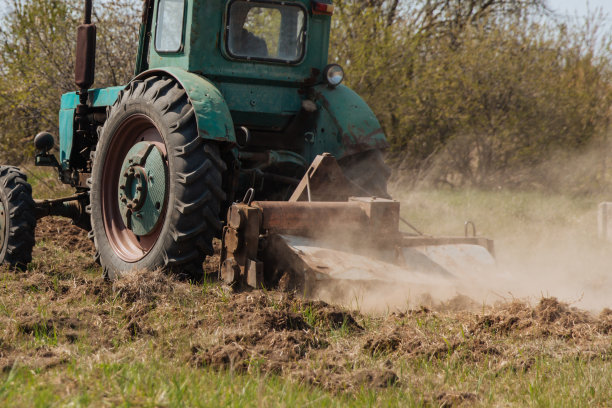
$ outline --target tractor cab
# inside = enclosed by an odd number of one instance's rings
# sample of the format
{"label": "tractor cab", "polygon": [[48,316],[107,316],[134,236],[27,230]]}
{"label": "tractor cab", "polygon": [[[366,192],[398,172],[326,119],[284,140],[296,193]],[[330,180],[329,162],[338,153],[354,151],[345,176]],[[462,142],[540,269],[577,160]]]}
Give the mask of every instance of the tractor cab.
{"label": "tractor cab", "polygon": [[302,0],[298,1],[194,0],[160,0],[150,3],[140,42],[141,53],[137,65],[137,74],[151,69],[175,66],[204,76],[213,82],[225,99],[237,128],[244,126],[255,132],[262,130],[279,132],[285,130],[301,109],[302,102],[307,97],[305,87],[324,83],[323,73],[327,64],[328,44],[333,6],[326,1]]}
{"label": "tractor cab", "polygon": [[[205,78],[219,93],[231,117],[232,126],[223,137],[231,138],[234,133],[242,173],[240,186],[257,185],[264,196],[283,190],[274,198],[285,199],[317,154],[328,152],[340,158],[369,150],[380,150],[387,146],[385,136],[374,114],[359,96],[341,84],[344,78],[344,70],[338,64],[328,64],[328,51],[331,23],[334,7],[329,0],[205,0],[149,0],[144,12],[136,72],[141,77],[157,70],[179,69]],[[279,175],[292,178],[292,184],[278,183]],[[206,98],[207,92],[198,97],[187,90],[192,100]],[[261,172],[269,174],[267,182],[261,181]],[[195,94],[200,86],[193,85]]]}

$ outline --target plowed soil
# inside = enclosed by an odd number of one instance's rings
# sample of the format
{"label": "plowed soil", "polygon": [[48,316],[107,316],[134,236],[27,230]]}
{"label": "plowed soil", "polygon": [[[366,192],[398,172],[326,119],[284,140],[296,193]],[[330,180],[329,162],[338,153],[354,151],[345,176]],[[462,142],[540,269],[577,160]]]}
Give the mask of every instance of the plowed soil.
{"label": "plowed soil", "polygon": [[[188,283],[155,271],[141,271],[114,283],[104,280],[92,257],[93,249],[85,234],[62,219],[43,220],[38,227],[34,261],[27,272],[0,270],[0,371],[7,373],[19,365],[43,371],[82,361],[126,360],[141,361],[150,353],[179,365],[240,373],[267,373],[336,393],[368,388],[373,390],[394,387],[414,388],[420,382],[405,369],[407,363],[441,361],[483,365],[496,372],[528,372],[541,357],[564,359],[579,358],[609,360],[612,356],[612,311],[606,310],[597,315],[575,309],[552,298],[543,298],[534,306],[519,301],[481,310],[478,314],[457,309],[464,300],[442,305],[436,310],[423,308],[372,316],[275,290],[232,293],[217,282]],[[470,405],[485,398],[482,391],[441,386],[425,398],[434,406]],[[211,259],[205,266],[210,273],[214,272],[215,259]]]}

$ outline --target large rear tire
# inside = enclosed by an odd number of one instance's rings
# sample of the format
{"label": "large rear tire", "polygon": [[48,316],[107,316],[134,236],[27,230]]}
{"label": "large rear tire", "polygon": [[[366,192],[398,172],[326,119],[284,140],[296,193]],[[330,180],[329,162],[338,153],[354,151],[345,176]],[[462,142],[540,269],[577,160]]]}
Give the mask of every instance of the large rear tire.
{"label": "large rear tire", "polygon": [[24,270],[32,259],[32,252],[35,242],[35,229],[36,225],[35,204],[32,198],[32,189],[25,175],[17,167],[0,166],[0,263]]}
{"label": "large rear tire", "polygon": [[100,138],[96,149],[91,181],[91,211],[92,235],[98,256],[107,277],[114,279],[132,270],[161,268],[196,280],[202,276],[204,258],[213,253],[212,240],[221,228],[220,207],[225,195],[222,189],[222,174],[226,169],[216,144],[202,139],[198,134],[195,113],[185,91],[174,79],[167,77],[152,77],[135,81],[121,93],[109,113],[108,118],[100,132]]}

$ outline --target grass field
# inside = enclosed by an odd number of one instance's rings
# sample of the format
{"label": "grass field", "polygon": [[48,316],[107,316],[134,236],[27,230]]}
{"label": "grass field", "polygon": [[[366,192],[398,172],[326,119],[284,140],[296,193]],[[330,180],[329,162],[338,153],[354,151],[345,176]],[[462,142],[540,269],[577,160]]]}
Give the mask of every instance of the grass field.
{"label": "grass field", "polygon": [[[27,272],[0,271],[0,406],[433,406],[611,406],[612,397],[612,311],[598,306],[587,312],[547,296],[522,300],[517,297],[470,312],[450,303],[436,309],[393,310],[381,315],[368,314],[271,290],[232,294],[215,282],[193,283],[177,281],[158,272],[141,272],[115,283],[105,282],[91,256],[91,246],[85,235],[63,220],[45,220],[38,225],[34,260]],[[500,262],[516,262],[516,254],[524,250],[523,265],[533,262],[542,266],[544,278],[555,268],[554,253],[567,252],[568,238],[576,238],[575,252],[564,257],[564,270],[556,276],[571,277],[573,264],[583,265],[581,283],[599,280],[606,247],[594,239],[596,198],[553,197],[538,193],[424,191],[400,194],[405,216],[429,233],[462,235],[465,218],[475,220],[481,233],[496,238]],[[611,293],[604,278],[592,294]],[[567,262],[583,248],[590,251],[582,261]],[[214,270],[214,258],[205,267]],[[537,259],[538,249],[547,255]]]}

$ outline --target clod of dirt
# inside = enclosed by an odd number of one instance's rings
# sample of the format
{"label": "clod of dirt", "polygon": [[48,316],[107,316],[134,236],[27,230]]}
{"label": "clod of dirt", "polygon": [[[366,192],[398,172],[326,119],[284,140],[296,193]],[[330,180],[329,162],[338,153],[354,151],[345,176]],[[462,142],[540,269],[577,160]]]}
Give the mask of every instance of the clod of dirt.
{"label": "clod of dirt", "polygon": [[603,310],[602,311],[599,316],[599,321],[597,327],[600,332],[604,334],[611,334],[612,332],[612,310],[607,308]]}
{"label": "clod of dirt", "polygon": [[594,318],[586,312],[571,308],[567,304],[559,302],[556,298],[542,298],[536,307],[532,309],[525,303],[516,301],[506,306],[502,306],[491,313],[478,318],[477,322],[472,326],[470,331],[474,334],[486,332],[508,335],[512,333],[520,333],[532,336],[553,336],[569,338],[585,337],[594,333],[591,327]]}
{"label": "clod of dirt", "polygon": [[478,398],[476,394],[467,392],[458,393],[448,392],[443,392],[437,395],[436,395],[435,399],[441,408],[449,408],[457,406],[466,405],[470,405],[474,403]]}
{"label": "clod of dirt", "polygon": [[570,308],[567,304],[559,302],[556,298],[542,298],[535,310],[536,315],[539,320],[544,323],[555,323],[569,329],[581,324],[590,323],[592,320],[588,313],[574,308]]}
{"label": "clod of dirt", "polygon": [[30,335],[36,335],[38,334],[47,336],[52,335],[54,330],[54,326],[52,322],[46,321],[40,321],[32,319],[27,320],[18,323],[17,327],[19,331],[25,334]]}
{"label": "clod of dirt", "polygon": [[350,332],[363,331],[363,328],[355,319],[350,313],[332,308],[328,306],[318,311],[317,318],[319,321],[326,322],[330,328],[337,329],[344,328]]}
{"label": "clod of dirt", "polygon": [[563,316],[569,313],[567,306],[558,302],[557,298],[543,298],[539,303],[536,309],[536,314],[539,320],[545,322],[551,323],[557,320]]}
{"label": "clod of dirt", "polygon": [[353,375],[353,384],[358,387],[365,386],[372,388],[387,388],[396,385],[399,380],[398,376],[393,371],[384,369],[386,370],[362,370]]}
{"label": "clod of dirt", "polygon": [[113,291],[128,303],[134,303],[138,302],[145,303],[153,303],[161,297],[173,294],[184,291],[180,284],[180,282],[170,275],[157,270],[153,271],[142,270],[129,273],[113,283]]}
{"label": "clod of dirt", "polygon": [[70,330],[70,334],[74,335],[73,330],[77,329],[79,325],[79,321],[68,317],[54,317],[47,319],[40,319],[39,317],[31,316],[25,316],[17,323],[17,330],[22,333],[28,335],[51,337],[57,337],[67,329]]}
{"label": "clod of dirt", "polygon": [[125,329],[130,337],[134,338],[139,337],[146,335],[155,336],[157,332],[147,327],[138,317],[133,317],[126,326]]}
{"label": "clod of dirt", "polygon": [[254,320],[260,320],[256,323],[268,330],[282,331],[293,330],[307,330],[312,328],[304,319],[304,318],[296,313],[279,310],[265,310],[264,314]]}
{"label": "clod of dirt", "polygon": [[383,335],[370,338],[366,341],[363,347],[364,351],[368,353],[373,356],[379,355],[385,353],[389,353],[393,352],[397,350],[400,344],[401,340],[397,333],[392,333],[388,335]]}
{"label": "clod of dirt", "polygon": [[199,366],[208,366],[218,370],[222,370],[227,369],[231,371],[243,372],[247,370],[249,361],[249,354],[245,348],[235,343],[221,346],[217,346],[210,349],[206,350],[200,355],[197,347],[193,350],[195,354],[194,359],[194,363]]}
{"label": "clod of dirt", "polygon": [[93,252],[94,248],[93,243],[87,238],[87,234],[81,229],[73,224],[70,220],[60,217],[45,217],[37,222],[36,231],[37,240],[43,239],[51,242],[59,246],[69,248],[73,251],[88,252]]}
{"label": "clod of dirt", "polygon": [[327,343],[320,341],[312,332],[296,331],[274,332],[268,334],[264,337],[259,345],[258,354],[266,355],[268,359],[280,361],[293,361],[304,357],[309,350],[316,349],[327,346]]}

